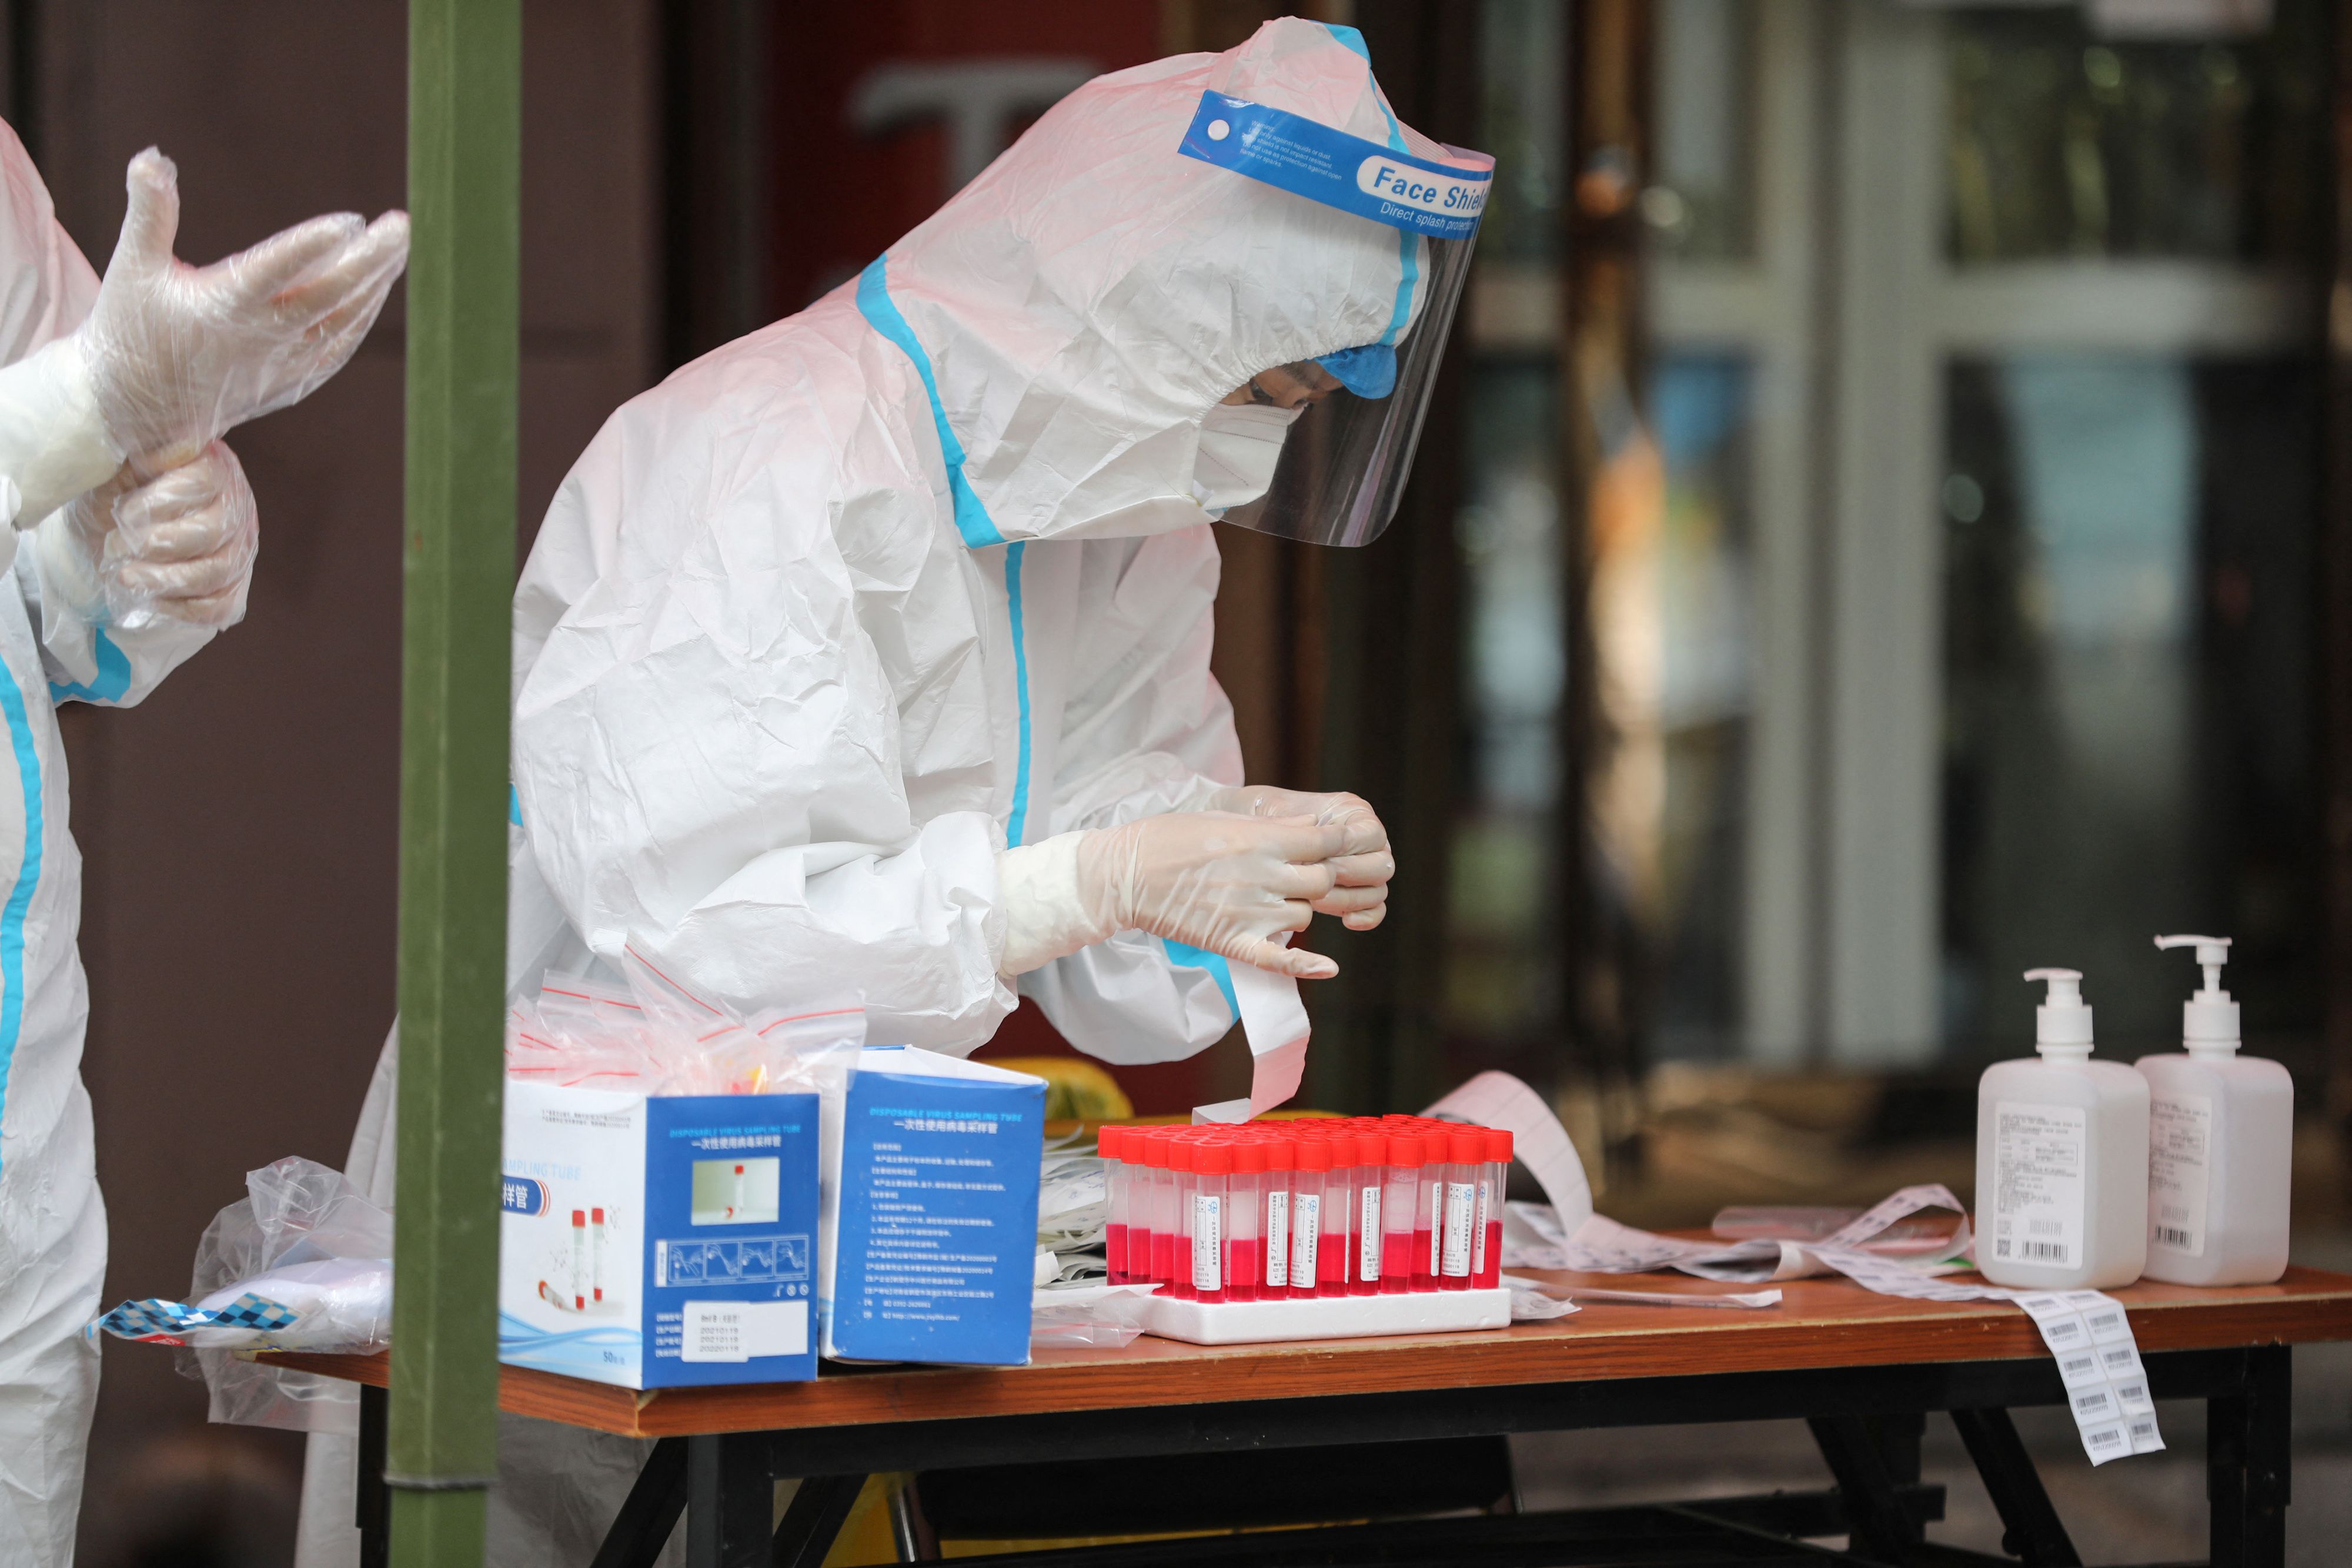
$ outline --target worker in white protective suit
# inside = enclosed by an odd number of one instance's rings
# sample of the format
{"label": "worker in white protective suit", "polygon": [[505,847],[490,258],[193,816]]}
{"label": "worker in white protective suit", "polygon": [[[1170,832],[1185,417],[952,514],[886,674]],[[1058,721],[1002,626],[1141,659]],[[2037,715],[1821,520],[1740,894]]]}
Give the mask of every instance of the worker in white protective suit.
{"label": "worker in white protective suit", "polygon": [[[625,946],[691,989],[743,1011],[859,988],[872,1039],[967,1054],[1027,995],[1076,1046],[1114,1063],[1165,1061],[1202,1051],[1234,1026],[1233,962],[1310,979],[1338,972],[1332,959],[1284,945],[1320,909],[1361,930],[1380,921],[1392,864],[1380,820],[1359,798],[1244,786],[1230,707],[1210,673],[1218,517],[1323,543],[1364,543],[1392,512],[1463,273],[1492,161],[1451,152],[1396,123],[1353,30],[1282,19],[1228,54],[1183,56],[1098,78],[1066,97],[981,176],[863,273],[803,312],[709,354],[618,411],[579,460],[550,508],[515,599],[509,988],[527,996],[549,970],[614,973]],[[509,1418],[490,1505],[493,1564],[587,1562],[643,1457],[638,1444]],[[313,1437],[304,1568],[354,1563],[347,1442]],[[352,1178],[391,1198],[391,1047],[353,1147]]]}
{"label": "worker in white protective suit", "polygon": [[58,1568],[71,1562],[99,1368],[99,1349],[82,1332],[99,1311],[108,1236],[95,1174],[90,1105],[79,1075],[88,1001],[76,944],[81,883],[56,707],[67,700],[127,707],[242,614],[259,537],[254,497],[222,434],[236,424],[305,396],[349,359],[406,258],[406,218],[390,214],[372,228],[350,214],[312,220],[210,268],[189,268],[172,258],[178,204],[173,167],[152,149],[132,162],[121,241],[101,282],[55,219],[49,196],[19,141],[0,125],[0,513],[8,591],[0,593],[0,714],[14,767],[0,773],[0,1563]]}

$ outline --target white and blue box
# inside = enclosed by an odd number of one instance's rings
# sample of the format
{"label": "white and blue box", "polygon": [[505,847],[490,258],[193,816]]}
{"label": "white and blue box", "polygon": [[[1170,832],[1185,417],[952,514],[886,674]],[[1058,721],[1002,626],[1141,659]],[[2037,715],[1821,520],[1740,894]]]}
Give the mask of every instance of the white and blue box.
{"label": "white and blue box", "polygon": [[804,1380],[815,1376],[815,1246],[820,1217],[820,1107],[816,1094],[665,1097],[509,1081],[505,1099],[499,1283],[500,1360],[635,1389]]}
{"label": "white and blue box", "polygon": [[826,1174],[820,1270],[824,1355],[835,1359],[972,1364],[1025,1364],[1029,1355],[1045,1085],[1033,1076],[908,1047],[866,1047],[835,1121],[835,1102],[827,1096]]}

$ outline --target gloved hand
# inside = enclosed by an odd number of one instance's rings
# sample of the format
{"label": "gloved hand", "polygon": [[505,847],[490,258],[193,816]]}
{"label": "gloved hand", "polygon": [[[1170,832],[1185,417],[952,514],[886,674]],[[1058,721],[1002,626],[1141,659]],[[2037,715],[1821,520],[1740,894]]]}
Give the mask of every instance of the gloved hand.
{"label": "gloved hand", "polygon": [[163,619],[221,628],[241,621],[258,546],[257,507],[240,464],[226,444],[215,440],[193,460],[142,483],[125,467],[115,478],[51,516],[38,529],[47,577],[60,590],[83,601],[76,607],[96,619],[102,604],[105,621],[126,632],[138,632]]}
{"label": "gloved hand", "polygon": [[1272,939],[1277,933],[1303,931],[1311,920],[1314,902],[1330,896],[1336,880],[1330,863],[1346,839],[1341,828],[1300,819],[1262,819],[1220,812],[1184,812],[1145,817],[1113,829],[1077,831],[999,853],[997,866],[1008,927],[1002,972],[1015,976],[1124,930],[1136,929],[1298,978],[1328,978],[1339,973],[1337,964],[1325,956],[1286,947]]}
{"label": "gloved hand", "polygon": [[1329,862],[1336,875],[1334,891],[1311,904],[1316,912],[1339,916],[1347,928],[1360,931],[1375,928],[1384,917],[1388,886],[1395,869],[1386,830],[1369,803],[1355,794],[1300,792],[1265,785],[1248,785],[1218,790],[1207,801],[1207,810],[1275,819],[1308,818],[1321,825],[1339,826],[1345,836],[1341,853]]}
{"label": "gloved hand", "polygon": [[109,435],[142,475],[152,475],[189,460],[208,443],[239,423],[299,401],[341,369],[370,328],[407,257],[408,220],[403,212],[388,212],[370,225],[352,213],[316,217],[206,267],[190,267],[172,256],[179,212],[175,166],[152,147],[132,159],[127,172],[129,202],[121,234],[90,315],[73,335]]}

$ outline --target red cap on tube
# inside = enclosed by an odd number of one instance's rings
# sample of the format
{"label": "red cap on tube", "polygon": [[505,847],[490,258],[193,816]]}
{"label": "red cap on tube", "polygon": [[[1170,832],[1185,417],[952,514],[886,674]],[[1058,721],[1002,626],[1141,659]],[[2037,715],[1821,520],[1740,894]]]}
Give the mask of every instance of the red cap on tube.
{"label": "red cap on tube", "polygon": [[605,1224],[605,1214],[604,1208],[598,1207],[592,1210],[593,1222],[598,1225]]}
{"label": "red cap on tube", "polygon": [[583,1227],[586,1223],[585,1212],[582,1210],[572,1210],[571,1222],[573,1227]]}
{"label": "red cap on tube", "polygon": [[1446,1140],[1447,1158],[1454,1164],[1475,1164],[1484,1162],[1486,1140],[1484,1130],[1473,1128],[1456,1128],[1449,1133]]}
{"label": "red cap on tube", "polygon": [[1292,1170],[1296,1166],[1297,1141],[1287,1137],[1278,1136],[1267,1140],[1264,1145],[1264,1169],[1267,1171],[1285,1172]]}
{"label": "red cap on tube", "polygon": [[1332,1166],[1331,1141],[1325,1138],[1300,1138],[1294,1145],[1295,1169],[1300,1172],[1312,1173],[1328,1172]]}
{"label": "red cap on tube", "polygon": [[1124,1128],[1116,1124],[1105,1124],[1097,1130],[1097,1152],[1099,1156],[1107,1160],[1121,1160]]}
{"label": "red cap on tube", "polygon": [[1236,1141],[1233,1145],[1233,1171],[1237,1174],[1253,1175],[1264,1172],[1267,1167],[1267,1155],[1270,1146],[1267,1141],[1256,1137]]}
{"label": "red cap on tube", "polygon": [[1506,1129],[1487,1129],[1486,1135],[1486,1157],[1489,1162],[1507,1163],[1513,1159],[1514,1145],[1512,1133]]}
{"label": "red cap on tube", "polygon": [[1201,1143],[1193,1150],[1193,1167],[1201,1176],[1223,1176],[1234,1170],[1234,1145],[1220,1141]]}

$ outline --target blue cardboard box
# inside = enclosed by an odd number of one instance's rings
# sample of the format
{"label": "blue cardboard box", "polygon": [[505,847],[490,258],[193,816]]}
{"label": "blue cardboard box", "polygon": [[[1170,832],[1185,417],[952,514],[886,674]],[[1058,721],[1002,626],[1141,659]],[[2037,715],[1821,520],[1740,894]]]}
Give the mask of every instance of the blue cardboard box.
{"label": "blue cardboard box", "polygon": [[635,1389],[803,1380],[815,1376],[814,1300],[821,1113],[815,1094],[659,1097],[509,1081],[506,1087],[499,1269],[500,1360]]}
{"label": "blue cardboard box", "polygon": [[835,1359],[1020,1365],[1027,1363],[1043,1143],[1044,1082],[1034,1077],[908,1047],[867,1047],[848,1086],[835,1127],[827,1098],[825,1219],[821,1244],[823,1354]]}

